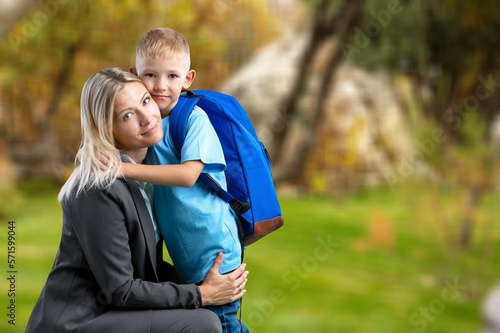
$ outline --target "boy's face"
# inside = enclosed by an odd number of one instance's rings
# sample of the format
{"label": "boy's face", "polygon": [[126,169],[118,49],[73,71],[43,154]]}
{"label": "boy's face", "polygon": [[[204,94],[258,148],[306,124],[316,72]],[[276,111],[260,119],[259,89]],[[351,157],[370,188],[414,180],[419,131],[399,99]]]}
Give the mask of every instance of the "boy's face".
{"label": "boy's face", "polygon": [[146,57],[138,58],[136,62],[136,73],[141,79],[160,109],[163,118],[169,115],[171,111],[177,103],[182,89],[188,89],[193,81],[196,74],[194,70],[189,70],[188,64],[180,57],[175,57],[155,59]]}

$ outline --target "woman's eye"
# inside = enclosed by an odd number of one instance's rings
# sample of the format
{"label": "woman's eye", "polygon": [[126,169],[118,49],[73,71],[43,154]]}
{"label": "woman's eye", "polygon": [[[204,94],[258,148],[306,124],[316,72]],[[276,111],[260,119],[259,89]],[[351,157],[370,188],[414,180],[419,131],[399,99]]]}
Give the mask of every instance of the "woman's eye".
{"label": "woman's eye", "polygon": [[143,104],[144,105],[145,105],[149,104],[150,100],[150,97],[148,97],[144,99]]}
{"label": "woman's eye", "polygon": [[133,115],[131,112],[129,112],[127,113],[123,116],[124,121],[125,120],[126,120],[130,119]]}

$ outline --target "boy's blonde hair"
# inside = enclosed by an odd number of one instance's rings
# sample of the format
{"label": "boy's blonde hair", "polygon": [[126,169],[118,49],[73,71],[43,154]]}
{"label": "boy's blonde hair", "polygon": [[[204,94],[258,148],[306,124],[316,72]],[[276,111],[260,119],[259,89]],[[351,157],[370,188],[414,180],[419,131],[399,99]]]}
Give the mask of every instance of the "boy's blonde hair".
{"label": "boy's blonde hair", "polygon": [[73,195],[77,196],[83,191],[92,188],[105,188],[111,185],[116,179],[118,171],[113,168],[109,168],[103,172],[100,167],[100,158],[103,157],[109,161],[108,165],[116,165],[120,160],[119,150],[116,148],[113,133],[114,104],[117,93],[129,82],[142,82],[137,76],[122,68],[108,68],[92,75],[83,86],[80,103],[81,123],[81,143],[75,159],[75,169],[61,190],[58,197],[60,201]]}
{"label": "boy's blonde hair", "polygon": [[185,37],[175,30],[168,28],[157,28],[149,31],[141,38],[136,47],[136,61],[141,58],[163,59],[164,58],[179,57],[185,62],[188,70],[190,66],[190,50],[189,45]]}

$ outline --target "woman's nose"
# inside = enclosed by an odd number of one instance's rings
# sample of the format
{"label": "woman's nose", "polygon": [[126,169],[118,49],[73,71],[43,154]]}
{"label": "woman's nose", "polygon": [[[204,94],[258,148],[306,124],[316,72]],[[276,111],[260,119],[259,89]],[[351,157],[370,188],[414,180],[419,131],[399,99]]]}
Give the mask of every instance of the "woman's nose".
{"label": "woman's nose", "polygon": [[142,126],[149,125],[153,119],[154,118],[151,114],[150,112],[144,111],[140,111],[138,115],[139,117],[140,125]]}

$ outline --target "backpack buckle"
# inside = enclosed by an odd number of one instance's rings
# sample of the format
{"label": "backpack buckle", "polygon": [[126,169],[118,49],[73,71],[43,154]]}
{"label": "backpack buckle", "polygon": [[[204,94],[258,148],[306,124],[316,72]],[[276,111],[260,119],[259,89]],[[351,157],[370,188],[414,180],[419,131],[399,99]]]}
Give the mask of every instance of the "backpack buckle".
{"label": "backpack buckle", "polygon": [[233,198],[229,203],[234,212],[239,215],[244,213],[249,210],[251,206],[249,202],[242,202],[238,200]]}

